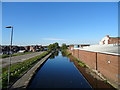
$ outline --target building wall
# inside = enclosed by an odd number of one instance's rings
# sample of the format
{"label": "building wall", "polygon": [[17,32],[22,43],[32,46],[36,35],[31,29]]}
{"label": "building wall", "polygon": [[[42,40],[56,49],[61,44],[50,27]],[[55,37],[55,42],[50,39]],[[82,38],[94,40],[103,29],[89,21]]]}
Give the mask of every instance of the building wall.
{"label": "building wall", "polygon": [[96,69],[96,53],[95,52],[91,52],[82,50],[74,49],[72,52],[71,50],[68,52],[72,53],[72,55],[79,59],[83,62],[87,64],[89,66],[91,67],[89,68]]}
{"label": "building wall", "polygon": [[[108,80],[112,83],[114,84],[116,82],[117,84],[118,80],[118,75],[120,75],[120,72],[118,72],[118,67],[120,70],[120,61],[117,59],[120,58],[120,56],[109,54],[105,54],[94,52],[82,50],[77,50],[73,49],[75,50],[68,50],[71,54],[77,58],[78,58],[83,62],[88,65],[91,69],[94,69],[98,71]],[[119,84],[120,82],[120,77],[119,79]]]}
{"label": "building wall", "polygon": [[73,55],[77,58],[79,58],[79,53],[78,55],[79,51],[78,49],[74,49],[73,51]]}
{"label": "building wall", "polygon": [[75,45],[70,45],[69,48],[71,50],[73,50],[74,46]]}
{"label": "building wall", "polygon": [[119,44],[120,42],[120,38],[116,37],[111,37],[108,35],[107,35],[98,43],[101,45],[107,44],[105,45],[110,44]]}
{"label": "building wall", "polygon": [[95,69],[96,69],[96,53],[95,52],[91,52],[87,51],[79,50],[79,59],[88,65],[90,68]]}
{"label": "building wall", "polygon": [[116,44],[120,43],[120,38],[110,38],[108,44]]}
{"label": "building wall", "polygon": [[29,51],[30,51],[30,46],[25,46],[25,49]]}
{"label": "building wall", "polygon": [[86,47],[91,45],[80,45],[81,48]]}
{"label": "building wall", "polygon": [[109,42],[108,43],[109,37],[109,35],[107,35],[98,43],[101,45],[108,44]]}
{"label": "building wall", "polygon": [[103,75],[109,80],[111,81],[111,80],[115,82],[119,81],[118,80],[118,75],[117,77],[118,73],[118,56],[114,55],[103,54],[101,53],[97,53],[97,57],[98,71]]}
{"label": "building wall", "polygon": [[34,52],[35,51],[33,46],[30,46],[30,51]]}

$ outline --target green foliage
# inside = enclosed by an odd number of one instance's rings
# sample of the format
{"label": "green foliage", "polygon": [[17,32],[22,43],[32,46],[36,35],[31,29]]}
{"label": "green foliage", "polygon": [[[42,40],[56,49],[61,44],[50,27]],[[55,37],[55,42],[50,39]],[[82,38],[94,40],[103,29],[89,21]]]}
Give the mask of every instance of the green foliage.
{"label": "green foliage", "polygon": [[66,44],[62,44],[61,49],[64,50],[68,48]]}
{"label": "green foliage", "polygon": [[59,51],[56,51],[53,53],[52,54],[50,57],[50,59],[54,59],[56,55],[57,57],[59,53]]}
{"label": "green foliage", "polygon": [[63,56],[72,57],[72,59],[78,62],[78,66],[79,65],[82,67],[86,67],[86,65],[81,61],[75,57],[71,55],[72,54],[66,51],[67,50],[62,50],[62,54]]}
{"label": "green foliage", "polygon": [[103,81],[106,83],[108,83],[108,81],[106,80]]}
{"label": "green foliage", "polygon": [[75,60],[79,63],[77,64],[82,67],[86,67],[85,63],[84,63],[78,59],[76,57],[72,56],[74,60]]}
{"label": "green foliage", "polygon": [[48,47],[48,51],[51,51],[59,49],[59,44],[57,43],[52,43],[54,44],[50,44]]}
{"label": "green foliage", "polygon": [[0,58],[5,58],[9,57],[9,55],[0,55]]}
{"label": "green foliage", "polygon": [[79,65],[82,67],[86,67],[86,66],[83,62],[79,61],[78,64]]}
{"label": "green foliage", "polygon": [[61,50],[63,56],[64,56],[68,57],[72,54],[68,52],[64,49]]}
{"label": "green foliage", "polygon": [[[35,63],[39,61],[39,59],[40,59],[47,55],[49,53],[47,51],[45,52],[40,55],[29,59],[24,61],[25,62],[21,62],[16,64],[12,64],[10,68],[10,74],[11,72],[10,79],[11,84],[13,81],[14,81],[27,70],[32,67]],[[8,67],[4,67],[6,68],[3,68],[2,73],[2,82],[3,88],[6,88],[7,84],[7,82],[8,70],[7,72]]]}

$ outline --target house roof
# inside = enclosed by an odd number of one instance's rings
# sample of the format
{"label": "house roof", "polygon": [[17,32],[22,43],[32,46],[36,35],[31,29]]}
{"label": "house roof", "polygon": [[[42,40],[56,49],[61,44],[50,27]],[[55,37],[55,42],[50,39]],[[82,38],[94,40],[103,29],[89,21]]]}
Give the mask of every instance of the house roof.
{"label": "house roof", "polygon": [[68,46],[80,45],[91,45],[89,44],[72,44]]}
{"label": "house roof", "polygon": [[109,37],[112,38],[120,38],[120,37]]}
{"label": "house roof", "polygon": [[120,46],[118,45],[109,44],[107,45],[92,45],[87,47],[79,48],[75,48],[77,49],[89,51],[96,52],[105,53],[109,54],[120,55]]}

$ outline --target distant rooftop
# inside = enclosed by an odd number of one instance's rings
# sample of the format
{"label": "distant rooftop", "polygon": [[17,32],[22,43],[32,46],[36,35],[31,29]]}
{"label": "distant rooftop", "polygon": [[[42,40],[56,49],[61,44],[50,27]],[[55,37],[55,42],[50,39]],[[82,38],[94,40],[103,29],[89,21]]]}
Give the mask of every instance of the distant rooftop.
{"label": "distant rooftop", "polygon": [[120,38],[120,37],[109,37],[112,38]]}
{"label": "distant rooftop", "polygon": [[91,45],[89,44],[69,44],[72,45]]}
{"label": "distant rooftop", "polygon": [[74,48],[76,49],[85,50],[95,52],[105,53],[109,54],[120,55],[120,51],[119,48],[120,50],[120,45],[116,45],[110,44],[108,45],[93,45],[81,48]]}

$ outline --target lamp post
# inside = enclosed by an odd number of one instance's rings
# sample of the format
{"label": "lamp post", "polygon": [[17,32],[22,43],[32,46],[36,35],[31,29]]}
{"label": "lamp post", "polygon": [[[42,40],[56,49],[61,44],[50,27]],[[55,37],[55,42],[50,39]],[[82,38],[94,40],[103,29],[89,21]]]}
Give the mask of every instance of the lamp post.
{"label": "lamp post", "polygon": [[6,27],[4,28],[11,28],[12,29],[11,32],[10,45],[10,55],[9,60],[8,73],[8,86],[9,88],[10,78],[10,70],[11,62],[12,50],[12,46],[13,34],[13,27],[11,26]]}

